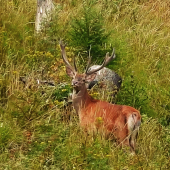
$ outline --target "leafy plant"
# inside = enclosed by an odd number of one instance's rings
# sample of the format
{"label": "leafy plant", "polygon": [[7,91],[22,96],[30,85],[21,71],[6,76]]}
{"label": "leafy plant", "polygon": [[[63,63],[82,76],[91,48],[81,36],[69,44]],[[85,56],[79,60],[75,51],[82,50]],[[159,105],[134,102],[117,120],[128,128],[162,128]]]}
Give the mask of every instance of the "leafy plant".
{"label": "leafy plant", "polygon": [[10,127],[3,122],[0,122],[0,150],[2,150],[6,145],[9,141],[11,139],[12,135]]}
{"label": "leafy plant", "polygon": [[64,100],[68,101],[67,100],[69,96],[69,93],[73,92],[72,91],[72,89],[70,85],[66,84],[61,84],[57,85],[57,86],[52,95],[52,98],[55,102],[56,100],[60,102]]}
{"label": "leafy plant", "polygon": [[117,96],[117,103],[119,104],[128,105],[133,107],[139,109],[141,113],[147,114],[149,116],[153,116],[155,115],[155,111],[149,106],[149,99],[147,95],[147,93],[144,87],[140,86],[140,84],[138,84],[137,79],[132,75],[130,76],[129,76],[123,81],[123,85],[120,91]]}
{"label": "leafy plant", "polygon": [[39,118],[49,110],[47,109],[50,109],[49,103],[47,102],[46,102],[48,98],[41,94],[41,91],[35,90],[31,90],[29,89],[22,92],[23,93],[17,92],[14,93],[16,94],[11,97],[13,97],[13,101],[10,103],[13,107],[12,111],[11,112],[11,117],[16,119],[19,126],[20,125],[22,127],[29,127],[31,122],[32,121]]}

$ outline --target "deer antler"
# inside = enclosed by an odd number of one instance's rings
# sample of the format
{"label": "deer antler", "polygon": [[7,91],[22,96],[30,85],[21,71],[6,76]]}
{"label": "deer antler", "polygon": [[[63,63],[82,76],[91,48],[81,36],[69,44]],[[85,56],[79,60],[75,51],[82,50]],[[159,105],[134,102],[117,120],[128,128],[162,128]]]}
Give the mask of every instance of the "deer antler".
{"label": "deer antler", "polygon": [[86,75],[90,66],[91,60],[91,58],[92,58],[90,54],[91,50],[91,46],[90,44],[89,55],[89,59],[88,60],[86,69],[85,73]]}
{"label": "deer antler", "polygon": [[77,68],[75,59],[75,55],[73,59],[74,64],[74,68],[77,73]]}
{"label": "deer antler", "polygon": [[60,44],[61,52],[63,60],[68,68],[69,68],[74,72],[78,71],[77,70],[76,64],[75,61],[75,56],[74,59],[74,68],[71,66],[66,56],[65,47],[65,46],[62,42],[61,40],[59,43]]}
{"label": "deer antler", "polygon": [[89,66],[91,61],[91,58],[89,54],[88,67],[86,68],[86,72],[84,72],[88,75],[92,74],[100,70],[104,67],[112,60],[116,57],[114,50],[114,48],[112,54],[109,58],[109,53],[106,53],[106,56],[101,66],[97,68],[90,71],[88,71]]}

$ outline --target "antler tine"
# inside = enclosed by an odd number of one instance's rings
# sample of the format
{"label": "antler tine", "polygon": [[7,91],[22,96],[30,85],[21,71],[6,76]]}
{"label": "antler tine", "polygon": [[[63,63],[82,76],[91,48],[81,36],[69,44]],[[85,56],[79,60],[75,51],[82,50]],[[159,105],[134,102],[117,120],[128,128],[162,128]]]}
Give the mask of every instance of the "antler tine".
{"label": "antler tine", "polygon": [[109,53],[106,53],[106,56],[101,66],[88,72],[85,73],[89,75],[94,73],[100,70],[104,67],[112,60],[116,57],[114,50],[114,48],[112,54],[109,58]]}
{"label": "antler tine", "polygon": [[74,68],[77,73],[77,68],[75,59],[75,55],[73,59],[74,61],[73,60],[74,66]]}
{"label": "antler tine", "polygon": [[112,55],[109,57],[109,52],[106,53],[106,61],[105,66],[112,60],[116,58],[115,51],[113,47]]}
{"label": "antler tine", "polygon": [[87,74],[91,61],[91,57],[92,58],[90,54],[91,50],[91,46],[90,44],[89,55],[89,56],[86,69],[85,73]]}
{"label": "antler tine", "polygon": [[66,66],[70,68],[72,71],[76,72],[76,68],[73,68],[70,64],[66,56],[65,48],[65,44],[64,46],[63,43],[60,41],[59,43],[60,45],[62,57],[64,62],[65,62]]}

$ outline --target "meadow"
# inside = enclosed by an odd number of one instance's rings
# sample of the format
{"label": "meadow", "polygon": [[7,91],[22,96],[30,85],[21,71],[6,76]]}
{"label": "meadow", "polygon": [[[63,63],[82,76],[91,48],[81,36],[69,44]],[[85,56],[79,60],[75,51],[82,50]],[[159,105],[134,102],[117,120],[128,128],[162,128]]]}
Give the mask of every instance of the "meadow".
{"label": "meadow", "polygon": [[[170,4],[169,0],[61,0],[54,0],[56,8],[55,12],[50,23],[44,24],[45,28],[38,35],[35,31],[36,0],[0,0],[0,119],[0,169],[5,170],[12,169],[23,169],[68,170],[73,169],[130,170],[136,169],[147,170],[170,169],[170,77],[169,79],[170,71]],[[112,69],[122,77],[123,81],[122,86],[114,101],[118,104],[133,106],[141,112],[142,118],[142,122],[137,142],[137,148],[136,155],[133,156],[123,150],[114,142],[103,139],[98,135],[94,136],[88,135],[87,137],[79,126],[79,120],[73,109],[68,103],[68,95],[72,90],[70,78],[66,75],[65,68],[61,55],[59,44],[60,39],[67,43],[66,52],[71,63],[73,56],[77,56],[77,65],[82,72],[85,68],[88,48],[92,44],[92,48],[93,64],[100,64],[107,51],[111,52],[112,48],[115,48],[116,59],[107,66]],[[55,81],[55,87],[37,85],[37,79]],[[96,92],[90,94],[97,98],[102,98],[106,99],[108,97]],[[20,81],[21,76],[26,79],[26,84]]]}

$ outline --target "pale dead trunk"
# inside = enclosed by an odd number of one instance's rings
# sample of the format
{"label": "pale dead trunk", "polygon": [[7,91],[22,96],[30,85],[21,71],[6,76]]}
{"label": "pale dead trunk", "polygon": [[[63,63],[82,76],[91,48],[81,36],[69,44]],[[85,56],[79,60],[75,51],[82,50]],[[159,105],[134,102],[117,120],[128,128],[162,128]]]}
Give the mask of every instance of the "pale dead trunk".
{"label": "pale dead trunk", "polygon": [[52,1],[53,0],[37,0],[37,11],[35,24],[35,28],[36,32],[37,32],[41,31],[42,27],[42,25],[43,21],[50,22],[51,18],[51,15],[54,9],[54,5]]}

